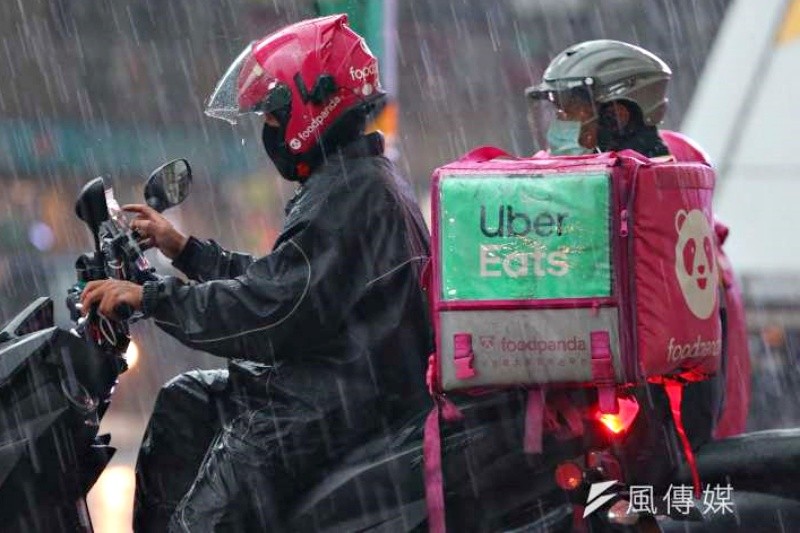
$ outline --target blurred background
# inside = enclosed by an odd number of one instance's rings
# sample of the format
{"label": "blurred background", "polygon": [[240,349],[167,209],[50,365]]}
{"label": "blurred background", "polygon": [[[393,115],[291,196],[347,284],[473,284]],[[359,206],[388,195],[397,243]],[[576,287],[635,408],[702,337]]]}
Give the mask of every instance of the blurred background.
{"label": "blurred background", "polygon": [[[747,302],[754,375],[750,429],[793,426],[798,422],[800,331],[800,247],[795,236],[800,220],[793,203],[800,195],[792,151],[800,134],[798,100],[800,77],[800,1],[794,0],[337,0],[21,0],[0,2],[0,307],[0,322],[9,318],[35,296],[53,295],[62,325],[68,320],[61,299],[74,280],[73,264],[77,254],[90,249],[89,233],[73,213],[73,201],[82,184],[96,175],[109,176],[121,203],[141,201],[143,181],[151,170],[170,159],[186,156],[194,168],[195,186],[188,201],[168,214],[179,228],[198,237],[213,237],[231,249],[266,254],[280,228],[284,205],[293,187],[281,180],[263,152],[256,124],[234,127],[203,116],[203,102],[227,66],[249,42],[291,22],[321,14],[345,12],[381,60],[381,79],[393,98],[378,125],[389,137],[392,156],[414,185],[424,211],[429,209],[428,183],[432,170],[478,145],[495,144],[521,156],[533,150],[523,89],[538,80],[549,60],[566,46],[585,39],[610,38],[636,43],[662,57],[674,70],[666,128],[684,131],[703,144],[719,169],[718,214],[732,227],[728,251],[742,279]],[[134,325],[129,370],[122,377],[103,425],[120,451],[93,490],[90,505],[97,532],[130,532],[134,461],[145,425],[160,385],[185,369],[222,367],[224,360],[186,349],[147,323]],[[154,254],[158,268],[168,272],[168,262]]]}

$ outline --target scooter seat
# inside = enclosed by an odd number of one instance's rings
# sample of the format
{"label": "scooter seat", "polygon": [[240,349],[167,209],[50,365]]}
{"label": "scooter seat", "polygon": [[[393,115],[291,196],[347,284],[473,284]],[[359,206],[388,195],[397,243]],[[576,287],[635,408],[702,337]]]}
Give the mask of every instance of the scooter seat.
{"label": "scooter seat", "polygon": [[[552,465],[544,465],[540,458],[527,457],[522,448],[522,417],[512,415],[524,406],[514,394],[495,394],[458,400],[458,407],[464,415],[464,422],[443,424],[441,428],[441,447],[449,529],[465,531],[461,524],[476,525],[476,521],[505,520],[524,507],[526,519],[540,511],[543,499],[551,497],[564,498],[553,482]],[[291,513],[288,526],[291,531],[411,531],[425,525],[427,518],[423,463],[424,447],[423,436],[426,413],[419,413],[387,434],[378,436],[351,453],[324,477],[323,481],[302,497]],[[559,455],[573,457],[579,454],[580,442],[559,442],[551,446],[559,450]]]}

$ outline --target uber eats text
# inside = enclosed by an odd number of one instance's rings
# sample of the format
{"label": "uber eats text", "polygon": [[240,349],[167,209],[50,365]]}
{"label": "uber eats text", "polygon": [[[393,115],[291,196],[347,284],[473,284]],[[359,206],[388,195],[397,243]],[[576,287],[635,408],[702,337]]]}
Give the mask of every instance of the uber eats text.
{"label": "uber eats text", "polygon": [[[505,275],[513,278],[532,275],[538,277],[550,275],[560,277],[569,273],[569,264],[567,254],[563,251],[552,251],[542,250],[524,251],[510,250],[502,244],[481,244],[479,253],[480,267],[480,277],[497,277]],[[496,210],[481,204],[480,209],[480,230],[483,235],[490,238],[501,238],[508,237],[527,238],[532,235],[539,238],[549,238],[562,236],[565,232],[565,221],[570,215],[564,212],[554,213],[543,211],[529,215],[510,205],[500,205]],[[487,221],[487,211],[497,214],[493,221]]]}

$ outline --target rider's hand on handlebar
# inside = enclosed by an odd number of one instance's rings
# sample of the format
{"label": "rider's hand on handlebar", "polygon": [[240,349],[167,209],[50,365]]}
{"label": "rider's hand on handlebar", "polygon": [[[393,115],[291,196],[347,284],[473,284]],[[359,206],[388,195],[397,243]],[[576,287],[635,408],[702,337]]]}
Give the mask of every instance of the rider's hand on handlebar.
{"label": "rider's hand on handlebar", "polygon": [[107,317],[117,320],[125,318],[118,316],[118,312],[126,304],[134,310],[141,310],[143,289],[140,285],[127,281],[108,279],[109,280],[91,281],[85,287],[81,295],[81,313],[86,316],[93,305],[98,304],[98,312]]}
{"label": "rider's hand on handlebar", "polygon": [[143,239],[140,243],[143,249],[151,247],[156,247],[166,256],[170,259],[175,259],[181,252],[188,241],[188,237],[179,232],[164,216],[147,205],[139,204],[123,205],[122,210],[136,213],[136,217],[130,225]]}

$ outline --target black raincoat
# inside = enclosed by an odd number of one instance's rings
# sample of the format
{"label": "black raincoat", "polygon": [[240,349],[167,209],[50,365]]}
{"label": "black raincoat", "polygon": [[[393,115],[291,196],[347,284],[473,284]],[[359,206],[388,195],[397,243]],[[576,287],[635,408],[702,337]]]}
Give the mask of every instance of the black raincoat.
{"label": "black raincoat", "polygon": [[425,294],[420,286],[421,271],[429,255],[428,233],[408,184],[394,175],[391,163],[382,156],[375,135],[363,137],[333,155],[310,176],[287,206],[285,223],[271,253],[259,259],[225,250],[214,242],[192,239],[174,264],[196,283],[167,278],[151,315],[159,327],[188,346],[230,359],[228,370],[193,372],[180,376],[162,388],[145,436],[137,465],[136,530],[162,530],[171,514],[171,531],[279,530],[281,518],[299,495],[321,479],[324,469],[349,449],[406,416],[429,407],[424,375],[432,338]]}

